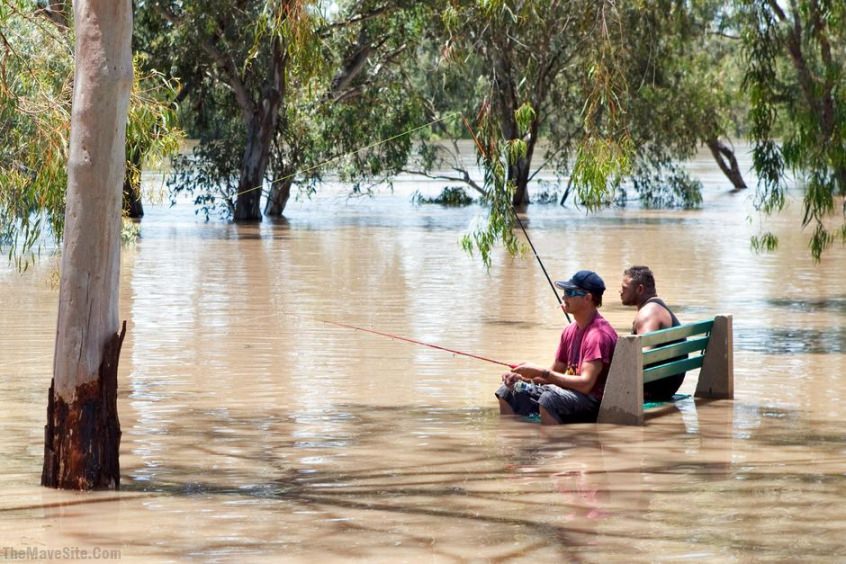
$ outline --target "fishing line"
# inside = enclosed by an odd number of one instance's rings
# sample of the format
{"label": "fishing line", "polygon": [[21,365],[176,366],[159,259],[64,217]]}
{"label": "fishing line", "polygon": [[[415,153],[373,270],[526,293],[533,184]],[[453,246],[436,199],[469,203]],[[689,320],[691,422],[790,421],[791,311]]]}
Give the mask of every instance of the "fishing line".
{"label": "fishing line", "polygon": [[323,319],[318,319],[318,321],[340,327],[361,331],[408,342],[456,354],[473,358],[498,365],[506,366],[512,370],[519,365],[496,360],[482,356],[457,350],[396,335],[371,329],[364,328],[339,322]]}
{"label": "fishing line", "polygon": [[[512,203],[510,208],[527,241],[545,276],[559,304],[559,309],[563,305],[560,297],[549,275],[528,234]],[[484,149],[466,117],[462,116],[463,122],[471,135],[478,150],[483,156],[486,156]],[[571,323],[571,318],[565,310],[564,313],[568,323]]]}
{"label": "fishing line", "polygon": [[[551,279],[528,234],[513,205],[511,205],[510,208],[527,241],[545,276],[559,304],[559,307],[563,305],[560,297]],[[569,324],[571,319],[568,313],[563,311]]]}

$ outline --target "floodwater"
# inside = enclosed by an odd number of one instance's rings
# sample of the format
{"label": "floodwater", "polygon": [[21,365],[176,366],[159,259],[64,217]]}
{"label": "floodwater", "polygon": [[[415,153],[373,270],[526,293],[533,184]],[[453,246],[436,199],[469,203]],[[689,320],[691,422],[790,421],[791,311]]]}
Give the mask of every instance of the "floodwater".
{"label": "floodwater", "polygon": [[[553,428],[498,417],[494,394],[502,366],[328,324],[326,320],[379,330],[503,361],[550,362],[564,319],[533,256],[512,259],[497,251],[489,273],[457,243],[479,208],[412,207],[409,194],[418,187],[436,193],[441,186],[407,180],[373,199],[350,199],[330,187],[315,199],[291,202],[286,221],[240,226],[198,220],[190,206],[148,206],[139,242],[123,251],[120,311],[129,324],[119,371],[122,483],[121,492],[58,492],[39,487],[47,391],[51,375],[57,292],[49,283],[54,265],[49,259],[22,275],[0,266],[0,453],[0,559],[82,559],[87,556],[140,562],[189,560],[226,562],[359,560],[391,562],[528,561],[843,561],[846,557],[846,282],[843,247],[835,246],[818,265],[809,258],[798,200],[768,225],[782,237],[780,251],[757,257],[748,242],[759,226],[749,192],[732,193],[705,154],[688,164],[705,185],[705,205],[698,211],[611,209],[593,215],[572,207],[532,206],[526,215],[531,237],[552,277],[563,278],[582,268],[596,269],[610,286],[602,312],[622,334],[628,330],[634,311],[620,306],[616,290],[625,266],[648,263],[656,273],[660,293],[686,322],[722,313],[734,314],[736,398],[732,401],[687,400],[643,428],[575,424]],[[681,392],[693,393],[696,373],[691,374]]]}

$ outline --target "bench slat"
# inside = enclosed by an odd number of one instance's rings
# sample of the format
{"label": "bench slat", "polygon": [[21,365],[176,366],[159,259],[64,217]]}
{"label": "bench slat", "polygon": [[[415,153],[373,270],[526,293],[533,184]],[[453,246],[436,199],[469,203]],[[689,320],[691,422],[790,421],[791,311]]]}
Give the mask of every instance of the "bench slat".
{"label": "bench slat", "polygon": [[713,320],[702,321],[685,324],[675,327],[650,332],[646,333],[641,336],[641,344],[644,346],[651,346],[658,345],[683,338],[704,333],[709,332],[713,326]]}
{"label": "bench slat", "polygon": [[653,368],[644,369],[643,376],[644,383],[651,382],[665,377],[674,375],[688,370],[692,370],[701,367],[704,357],[703,355],[698,355],[691,358],[686,359],[664,364]]}
{"label": "bench slat", "polygon": [[708,343],[710,338],[709,336],[691,338],[684,342],[667,345],[643,351],[643,364],[646,365],[666,360],[692,352],[704,350]]}

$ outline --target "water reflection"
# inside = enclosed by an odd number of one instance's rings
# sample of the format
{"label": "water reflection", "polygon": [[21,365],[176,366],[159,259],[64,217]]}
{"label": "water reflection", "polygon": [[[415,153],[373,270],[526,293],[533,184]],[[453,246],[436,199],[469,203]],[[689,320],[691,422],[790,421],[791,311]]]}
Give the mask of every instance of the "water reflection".
{"label": "water reflection", "polygon": [[735,334],[735,342],[736,350],[765,353],[770,355],[819,354],[827,355],[846,353],[846,327],[833,327],[826,329],[808,329],[804,328],[796,329],[757,327],[741,327]]}
{"label": "water reflection", "polygon": [[[330,188],[312,201],[292,202],[288,220],[241,226],[201,222],[190,208],[149,208],[138,244],[124,252],[120,309],[130,325],[120,367],[123,491],[118,497],[48,492],[37,487],[55,324],[55,295],[37,271],[22,276],[0,269],[0,393],[6,401],[0,416],[3,452],[0,533],[10,544],[114,546],[136,560],[210,559],[218,561],[342,559],[389,561],[538,560],[601,561],[665,559],[815,561],[846,553],[842,537],[844,478],[846,335],[842,329],[846,289],[841,267],[846,250],[834,247],[818,266],[808,256],[795,207],[773,225],[783,239],[780,255],[754,256],[748,246],[751,208],[747,196],[723,192],[719,181],[706,176],[706,206],[701,211],[611,210],[592,216],[580,209],[534,206],[526,214],[533,243],[554,279],[588,266],[604,276],[610,289],[602,312],[620,332],[627,332],[634,312],[617,303],[615,288],[626,266],[641,262],[654,267],[660,293],[686,322],[728,311],[735,316],[735,402],[686,399],[640,428],[580,425],[549,429],[498,417],[493,395],[501,367],[324,323],[326,319],[377,329],[505,361],[550,362],[565,319],[532,257],[512,259],[496,253],[490,272],[460,249],[457,239],[481,208],[412,207],[403,189],[373,200],[350,200]],[[692,394],[695,376],[680,391]]]}
{"label": "water reflection", "polygon": [[772,299],[765,300],[766,305],[804,313],[818,311],[827,311],[842,314],[846,314],[846,296],[839,296],[837,297],[818,299],[811,298],[795,299],[782,298]]}

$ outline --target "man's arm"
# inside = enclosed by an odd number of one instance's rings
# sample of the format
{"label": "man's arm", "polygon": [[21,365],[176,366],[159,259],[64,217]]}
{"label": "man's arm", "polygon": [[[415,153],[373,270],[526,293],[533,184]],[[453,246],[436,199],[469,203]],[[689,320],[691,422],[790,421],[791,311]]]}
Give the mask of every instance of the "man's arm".
{"label": "man's arm", "polygon": [[[603,364],[601,359],[589,361],[582,362],[580,374],[570,374],[559,372],[558,370],[548,371],[541,375],[540,382],[535,383],[550,384],[588,394],[594,386],[603,368]],[[555,368],[558,368],[557,362]]]}
{"label": "man's arm", "polygon": [[556,360],[552,370],[545,369],[530,365],[521,365],[514,369],[514,373],[518,374],[525,379],[530,380],[538,384],[550,384],[588,394],[594,386],[602,370],[603,364],[601,359],[582,362],[580,374],[566,374],[566,366]]}

